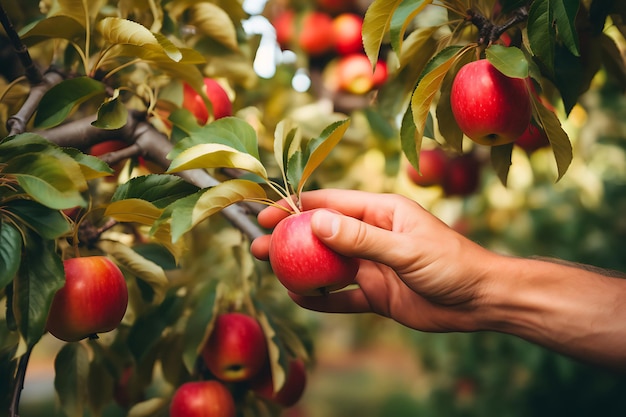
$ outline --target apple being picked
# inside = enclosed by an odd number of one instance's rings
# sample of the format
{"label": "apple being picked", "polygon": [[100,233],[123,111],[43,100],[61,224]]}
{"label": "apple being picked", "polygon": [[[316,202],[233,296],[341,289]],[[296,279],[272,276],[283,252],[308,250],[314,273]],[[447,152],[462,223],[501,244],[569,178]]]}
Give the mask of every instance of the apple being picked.
{"label": "apple being picked", "polygon": [[267,343],[262,327],[255,318],[246,314],[237,312],[219,314],[216,319],[211,333],[201,352],[204,362],[213,375],[223,381],[234,382],[248,380],[260,372],[265,363],[267,355]]}
{"label": "apple being picked", "polygon": [[508,77],[499,71],[487,59],[481,59],[464,65],[455,76],[452,86],[450,99],[453,116],[462,132],[475,142],[484,145],[495,146],[513,142],[524,132],[530,123],[532,114],[529,88],[525,79]]}
{"label": "apple being picked", "polygon": [[98,333],[110,332],[118,326],[125,314],[128,302],[128,295],[127,286],[123,275],[119,268],[110,260],[103,256],[91,256],[68,259],[64,261],[65,277],[65,285],[55,293],[47,318],[47,330],[58,339],[71,342],[94,336]]}
{"label": "apple being picked", "polygon": [[431,149],[426,149],[421,151],[419,157],[419,172],[410,163],[407,167],[407,173],[412,182],[421,187],[427,187],[435,185],[440,185],[443,181],[447,168],[448,158],[444,151],[439,148],[435,148]]}
{"label": "apple being picked", "polygon": [[[222,86],[215,80],[211,78],[204,78],[204,91],[212,105],[212,112],[214,119],[219,119],[225,117],[232,116],[232,104],[228,95]],[[187,109],[193,114],[200,125],[206,124],[209,119],[209,111],[201,95],[196,91],[189,84],[185,83],[183,87],[183,108]]]}
{"label": "apple being picked", "polygon": [[269,260],[275,274],[280,282],[291,292],[302,295],[322,295],[345,287],[353,283],[358,269],[358,260],[341,255],[324,245],[313,233],[311,227],[311,217],[316,210],[310,210],[290,215],[290,216],[280,221],[271,235],[269,249]]}
{"label": "apple being picked", "polygon": [[169,417],[236,417],[236,406],[232,395],[225,385],[218,381],[212,380],[207,381],[195,381],[182,384],[175,392],[171,400],[169,410],[170,412]]}
{"label": "apple being picked", "polygon": [[269,362],[263,370],[250,384],[252,390],[258,395],[284,407],[290,407],[294,405],[299,401],[303,394],[306,386],[307,378],[306,368],[303,360],[298,358],[290,360],[284,384],[276,393],[274,390],[273,381]]}

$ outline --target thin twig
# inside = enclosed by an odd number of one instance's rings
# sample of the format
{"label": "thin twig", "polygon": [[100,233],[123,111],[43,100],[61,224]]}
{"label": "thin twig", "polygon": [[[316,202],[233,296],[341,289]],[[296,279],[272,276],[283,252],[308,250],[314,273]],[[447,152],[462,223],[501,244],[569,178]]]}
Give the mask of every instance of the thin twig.
{"label": "thin twig", "polygon": [[19,417],[19,406],[22,390],[23,392],[24,383],[26,372],[28,366],[29,360],[33,347],[32,346],[20,357],[16,374],[15,383],[11,402],[9,408],[9,417]]}
{"label": "thin twig", "polygon": [[25,71],[26,76],[31,85],[39,84],[42,80],[42,74],[38,67],[34,64],[27,48],[21,40],[2,4],[0,1],[0,22],[13,46],[14,49]]}

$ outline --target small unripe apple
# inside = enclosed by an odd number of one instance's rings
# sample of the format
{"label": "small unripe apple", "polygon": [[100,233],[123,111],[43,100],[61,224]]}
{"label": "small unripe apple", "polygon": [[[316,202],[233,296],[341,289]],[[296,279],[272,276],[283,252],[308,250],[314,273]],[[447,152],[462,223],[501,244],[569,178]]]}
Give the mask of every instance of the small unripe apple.
{"label": "small unripe apple", "polygon": [[76,341],[102,333],[111,331],[118,326],[125,314],[128,302],[128,295],[127,286],[123,275],[119,268],[110,260],[103,256],[91,256],[67,259],[63,262],[65,273],[65,285],[57,291],[53,299],[48,315],[46,328],[49,332],[59,339],[70,342]]}
{"label": "small unripe apple", "polygon": [[473,153],[467,153],[450,159],[448,162],[446,172],[443,180],[442,187],[446,196],[467,196],[472,194],[477,191],[480,182],[481,164],[479,160],[475,157]]}
{"label": "small unripe apple", "polygon": [[452,112],[457,123],[462,132],[476,143],[493,146],[514,142],[524,131],[530,122],[532,113],[529,91],[526,79],[508,77],[495,68],[487,59],[481,59],[464,65],[458,72],[453,82],[450,99]]}
{"label": "small unripe apple", "polygon": [[419,186],[426,187],[436,185],[440,185],[443,181],[447,168],[448,158],[444,151],[439,148],[435,148],[431,149],[426,149],[421,151],[419,157],[419,173],[410,163],[407,167],[407,173],[412,182]]}
{"label": "small unripe apple", "polygon": [[234,400],[231,393],[221,382],[213,380],[207,381],[197,381],[184,383],[177,389],[172,398],[170,405],[170,417],[236,417],[236,408]]}
{"label": "small unripe apple", "polygon": [[269,248],[269,260],[275,274],[280,282],[291,292],[302,295],[322,295],[345,287],[353,283],[358,269],[358,260],[341,255],[327,247],[313,233],[311,227],[311,217],[316,210],[309,210],[289,216],[281,221],[275,228],[271,236]]}
{"label": "small unripe apple", "polygon": [[313,11],[305,13],[300,23],[300,30],[298,36],[298,45],[306,54],[313,56],[318,56],[333,50],[335,39],[333,33],[333,26],[332,19],[328,14],[320,12]]}
{"label": "small unripe apple", "polygon": [[[204,91],[212,105],[212,113],[215,120],[232,115],[232,104],[228,95],[222,86],[215,80],[211,78],[204,78]],[[201,95],[185,82],[183,89],[183,108],[187,109],[193,114],[200,125],[206,124],[209,119],[209,111]]]}
{"label": "small unripe apple", "polygon": [[262,327],[254,317],[241,313],[233,312],[220,314],[215,320],[214,326],[208,339],[202,350],[202,356],[207,367],[219,380],[232,382],[249,380],[260,372],[266,360],[267,354],[267,343]]}
{"label": "small unripe apple", "polygon": [[274,390],[271,369],[268,362],[266,367],[263,370],[250,384],[251,389],[258,395],[284,407],[291,407],[299,401],[303,394],[306,386],[307,378],[306,368],[303,360],[299,359],[290,359],[289,365],[283,386],[276,393]]}
{"label": "small unripe apple", "polygon": [[335,50],[341,55],[347,55],[362,52],[363,50],[362,32],[363,18],[359,15],[352,13],[343,13],[333,19],[333,31],[335,39]]}
{"label": "small unripe apple", "polygon": [[365,54],[358,53],[342,57],[338,60],[335,72],[337,80],[336,84],[340,90],[354,94],[361,95],[370,91],[374,86],[373,68],[369,60]]}

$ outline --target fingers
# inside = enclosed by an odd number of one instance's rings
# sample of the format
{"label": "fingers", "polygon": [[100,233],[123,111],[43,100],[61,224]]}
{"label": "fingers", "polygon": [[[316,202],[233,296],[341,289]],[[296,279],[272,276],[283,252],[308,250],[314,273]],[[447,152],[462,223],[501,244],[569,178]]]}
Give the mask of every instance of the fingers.
{"label": "fingers", "polygon": [[332,313],[362,313],[372,311],[368,301],[363,292],[359,289],[349,289],[322,296],[303,296],[292,293],[288,294],[297,304],[304,308],[314,311]]}
{"label": "fingers", "polygon": [[257,259],[266,261],[269,260],[269,246],[271,235],[264,235],[253,240],[251,244],[250,248],[252,255],[256,257]]}
{"label": "fingers", "polygon": [[326,210],[320,210],[312,216],[311,225],[313,232],[330,248],[346,256],[362,258],[381,263],[391,267],[404,264],[409,253],[408,249],[410,242],[406,241],[405,235],[374,226],[353,218]]}

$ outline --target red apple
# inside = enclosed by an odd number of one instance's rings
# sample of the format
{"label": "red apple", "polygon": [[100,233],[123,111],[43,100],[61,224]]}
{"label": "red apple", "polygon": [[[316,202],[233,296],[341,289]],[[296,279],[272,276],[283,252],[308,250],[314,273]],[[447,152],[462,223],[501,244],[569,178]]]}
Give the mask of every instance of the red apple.
{"label": "red apple", "polygon": [[310,210],[289,216],[281,221],[275,228],[271,236],[269,250],[270,263],[279,281],[291,292],[302,295],[322,295],[345,287],[353,282],[358,270],[358,260],[341,255],[333,251],[322,243],[313,233],[311,229],[311,217],[316,210]]}
{"label": "red apple", "polygon": [[339,58],[335,71],[337,82],[337,86],[340,90],[354,94],[361,95],[370,91],[374,86],[374,79],[372,66],[369,60],[365,54],[358,53]]}
{"label": "red apple", "polygon": [[386,81],[388,77],[388,68],[387,63],[383,60],[378,60],[374,69],[373,76],[373,83],[375,88],[381,87]]}
{"label": "red apple", "polygon": [[419,173],[410,163],[407,167],[407,173],[412,182],[419,186],[426,187],[441,184],[446,173],[448,158],[444,151],[439,148],[435,148],[431,149],[426,149],[421,151],[419,157]]}
{"label": "red apple", "polygon": [[211,380],[209,381],[197,381],[184,383],[175,391],[170,404],[170,417],[236,417],[236,406],[232,395],[228,389],[219,381]]}
{"label": "red apple", "polygon": [[443,181],[442,185],[444,193],[448,196],[467,196],[473,194],[478,188],[480,180],[481,164],[472,153],[468,153],[452,158],[448,161],[446,172]]}
{"label": "red apple", "polygon": [[271,369],[268,362],[261,373],[251,382],[251,389],[258,395],[284,407],[291,407],[299,401],[303,394],[306,386],[307,376],[305,365],[301,359],[290,359],[284,384],[276,393],[274,390]]}
{"label": "red apple", "polygon": [[265,335],[262,328],[256,319],[243,313],[233,312],[221,314],[216,318],[212,331],[202,351],[202,357],[209,370],[220,380],[232,382],[248,380],[260,372],[266,360],[267,354],[267,345]]}
{"label": "red apple", "polygon": [[276,40],[282,49],[289,49],[295,36],[295,12],[289,9],[282,12],[275,17],[272,22],[276,32]]}
{"label": "red apple", "polygon": [[[119,140],[111,140],[95,144],[90,148],[89,152],[91,155],[99,157],[103,155],[123,149],[129,146],[126,142]],[[112,182],[117,181],[119,174],[124,166],[125,162],[126,161],[122,160],[110,167],[114,170],[115,174],[105,177],[105,181]]]}
{"label": "red apple", "polygon": [[527,84],[525,79],[507,77],[499,71],[486,59],[481,59],[465,65],[459,70],[453,82],[450,99],[453,115],[458,125],[465,135],[477,143],[485,145],[499,145],[513,142],[524,132],[531,120],[531,103]]}
{"label": "red apple", "polygon": [[546,133],[543,129],[533,123],[530,123],[527,128],[524,132],[514,143],[520,147],[529,154],[541,148],[550,146],[550,143]]}
{"label": "red apple", "polygon": [[[204,91],[212,105],[212,113],[214,119],[218,119],[232,115],[232,104],[228,95],[219,83],[213,79],[209,78],[204,78]],[[209,111],[201,95],[185,82],[183,89],[183,107],[193,113],[200,125],[206,124],[209,119]]]}
{"label": "red apple", "polygon": [[76,341],[102,333],[111,331],[119,325],[126,311],[128,300],[127,286],[123,274],[114,263],[104,256],[92,256],[68,259],[64,261],[65,277],[65,284],[54,296],[47,318],[47,330],[53,335],[59,339],[70,342]]}
{"label": "red apple", "polygon": [[314,12],[308,12],[302,17],[300,29],[298,36],[298,45],[306,54],[313,56],[318,56],[328,52],[333,49],[335,40],[333,32],[333,22],[331,17],[325,13],[312,11]]}
{"label": "red apple", "polygon": [[335,39],[335,50],[341,55],[347,55],[362,52],[363,50],[362,32],[363,18],[359,15],[352,13],[343,13],[333,19],[333,31]]}

